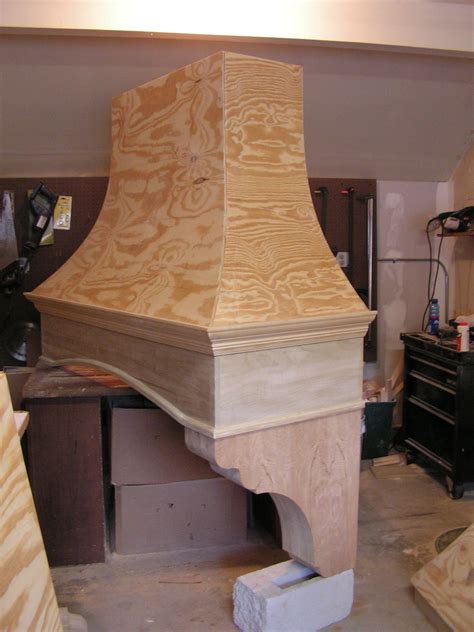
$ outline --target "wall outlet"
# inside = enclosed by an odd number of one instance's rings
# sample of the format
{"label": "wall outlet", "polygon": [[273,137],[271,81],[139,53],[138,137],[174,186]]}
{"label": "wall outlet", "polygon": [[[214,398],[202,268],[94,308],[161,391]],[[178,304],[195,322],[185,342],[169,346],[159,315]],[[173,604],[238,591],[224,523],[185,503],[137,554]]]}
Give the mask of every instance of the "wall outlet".
{"label": "wall outlet", "polygon": [[347,268],[349,265],[349,253],[344,251],[341,251],[336,254],[336,260],[338,264],[339,264],[341,268]]}

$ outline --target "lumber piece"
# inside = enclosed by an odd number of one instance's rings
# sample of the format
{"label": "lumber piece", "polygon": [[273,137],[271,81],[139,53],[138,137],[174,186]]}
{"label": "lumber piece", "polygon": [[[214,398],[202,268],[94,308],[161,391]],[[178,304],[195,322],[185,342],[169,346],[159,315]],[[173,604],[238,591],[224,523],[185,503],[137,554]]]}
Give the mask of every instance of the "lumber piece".
{"label": "lumber piece", "polygon": [[5,374],[0,371],[0,568],[0,630],[13,631],[40,630],[44,632],[59,632],[63,630],[59,615],[58,607],[25,467],[16,426]]}

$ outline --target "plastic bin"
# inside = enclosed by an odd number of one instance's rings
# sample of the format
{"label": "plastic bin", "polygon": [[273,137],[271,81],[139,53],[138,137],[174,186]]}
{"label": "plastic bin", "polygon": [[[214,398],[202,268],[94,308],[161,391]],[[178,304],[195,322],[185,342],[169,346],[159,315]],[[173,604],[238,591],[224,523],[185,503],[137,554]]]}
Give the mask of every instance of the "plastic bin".
{"label": "plastic bin", "polygon": [[363,436],[361,459],[370,459],[387,456],[389,449],[392,436],[392,425],[393,411],[396,401],[389,402],[370,402],[366,403],[364,412],[365,418],[365,432]]}

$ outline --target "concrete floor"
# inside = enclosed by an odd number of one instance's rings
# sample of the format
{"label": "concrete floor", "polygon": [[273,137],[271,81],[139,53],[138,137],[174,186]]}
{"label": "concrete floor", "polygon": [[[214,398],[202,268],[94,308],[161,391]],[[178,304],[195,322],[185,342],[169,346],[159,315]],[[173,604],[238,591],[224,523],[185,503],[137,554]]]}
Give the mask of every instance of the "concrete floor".
{"label": "concrete floor", "polygon": [[[52,569],[59,604],[87,618],[90,632],[228,632],[237,630],[232,622],[232,590],[235,577],[286,559],[286,555],[272,543],[256,537],[245,545],[188,552],[126,556],[112,555],[108,563]],[[331,632],[428,632],[434,629],[414,603],[409,578],[436,554],[434,546],[437,537],[448,530],[474,523],[474,487],[468,488],[463,499],[454,502],[447,496],[442,480],[428,474],[417,465],[396,471],[385,468],[384,478],[375,478],[365,462],[361,474],[358,558],[355,572],[355,597],[352,612],[348,618],[327,628]],[[287,632],[299,632],[297,626]]]}

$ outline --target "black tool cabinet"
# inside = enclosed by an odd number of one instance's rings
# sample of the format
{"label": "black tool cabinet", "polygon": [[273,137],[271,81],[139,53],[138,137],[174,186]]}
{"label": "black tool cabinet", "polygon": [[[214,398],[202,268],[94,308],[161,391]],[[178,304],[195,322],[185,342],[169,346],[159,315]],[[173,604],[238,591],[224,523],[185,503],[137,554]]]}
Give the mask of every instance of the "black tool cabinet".
{"label": "black tool cabinet", "polygon": [[459,499],[463,496],[465,482],[474,480],[474,351],[458,353],[453,342],[441,344],[436,337],[421,333],[401,334],[405,347],[405,379],[402,438],[409,454],[415,457],[419,455],[445,473],[448,492],[452,498]]}

